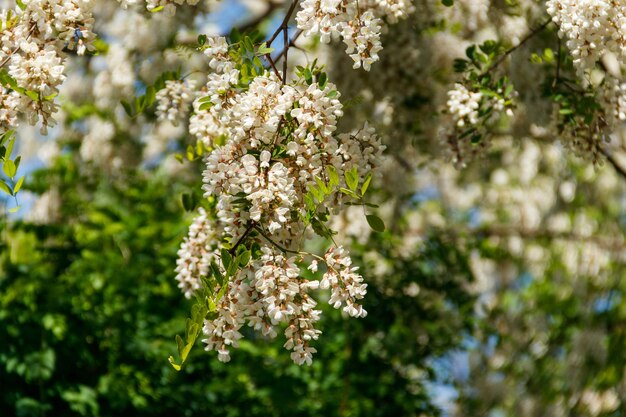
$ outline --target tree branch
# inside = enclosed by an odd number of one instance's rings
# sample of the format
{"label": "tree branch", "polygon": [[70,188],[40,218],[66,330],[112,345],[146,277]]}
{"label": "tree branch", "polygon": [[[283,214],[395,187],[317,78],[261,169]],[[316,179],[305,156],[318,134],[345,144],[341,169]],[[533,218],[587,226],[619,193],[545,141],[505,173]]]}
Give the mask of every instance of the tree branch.
{"label": "tree branch", "polygon": [[501,64],[508,56],[521,47],[527,42],[548,26],[552,21],[552,17],[546,21],[540,26],[534,29],[521,41],[516,45],[509,49],[495,62],[482,74],[484,75],[490,72]]}
{"label": "tree branch", "polygon": [[600,147],[600,149],[601,153],[605,156],[607,160],[613,167],[618,174],[624,179],[626,179],[626,169],[620,165],[612,154],[603,147]]}

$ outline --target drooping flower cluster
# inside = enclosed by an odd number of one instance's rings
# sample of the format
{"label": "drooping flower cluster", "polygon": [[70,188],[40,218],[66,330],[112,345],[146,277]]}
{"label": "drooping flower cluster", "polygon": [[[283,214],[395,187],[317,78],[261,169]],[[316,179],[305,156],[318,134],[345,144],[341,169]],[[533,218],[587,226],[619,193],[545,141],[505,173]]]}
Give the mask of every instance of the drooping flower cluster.
{"label": "drooping flower cluster", "polygon": [[611,52],[620,59],[622,63],[626,63],[626,3],[619,0],[547,0],[547,11],[552,16],[553,20],[559,27],[559,36],[566,38],[566,43],[574,59],[574,62],[581,76],[588,69],[592,69],[605,53]]}
{"label": "drooping flower cluster", "polygon": [[[595,163],[600,163],[602,150],[610,140],[610,135],[614,133],[619,126],[626,121],[626,83],[607,75],[603,83],[594,91],[597,108],[588,113],[566,115],[558,126],[559,139],[564,145],[572,150],[581,157],[589,159]],[[561,112],[564,110],[556,109]]]}
{"label": "drooping flower cluster", "polygon": [[157,106],[156,111],[157,117],[159,121],[167,120],[171,122],[174,126],[178,126],[180,122],[187,116],[189,110],[189,106],[194,97],[192,90],[194,85],[192,81],[187,83],[183,80],[166,80],[165,87],[156,93]]}
{"label": "drooping flower cluster", "polygon": [[17,125],[17,111],[20,101],[20,96],[17,92],[6,89],[7,88],[0,87],[0,132],[4,132],[9,130],[13,127]]}
{"label": "drooping flower cluster", "polygon": [[[11,103],[15,103],[15,93],[19,92],[19,104],[14,107],[23,112],[30,123],[34,124],[41,118],[43,134],[55,122],[51,114],[57,110],[52,100],[58,92],[58,88],[64,79],[65,56],[64,49],[75,50],[78,55],[82,55],[89,49],[95,36],[91,30],[93,23],[91,0],[24,0],[21,7],[16,6],[13,10],[5,10],[0,13],[0,21],[2,29],[0,36],[0,69],[6,69],[9,76],[14,80],[15,84],[5,86],[2,95],[12,97]],[[8,100],[2,99],[2,112],[11,113]],[[5,117],[1,124],[4,130],[6,120],[14,124],[15,117]]]}
{"label": "drooping flower cluster", "polygon": [[379,60],[378,52],[383,48],[380,40],[383,18],[387,18],[390,23],[394,23],[416,10],[410,1],[400,0],[365,0],[361,2],[353,0],[304,0],[296,18],[298,27],[304,31],[305,35],[319,35],[322,43],[329,43],[332,37],[341,37],[346,45],[346,52],[354,61],[354,68],[362,68],[369,72],[372,63]]}
{"label": "drooping flower cluster", "polygon": [[[489,144],[488,138],[489,134],[487,126],[491,121],[496,120],[505,113],[509,117],[513,115],[511,100],[505,100],[505,94],[500,88],[494,93],[486,95],[479,91],[472,91],[460,83],[456,83],[453,89],[448,92],[448,97],[446,113],[450,119],[440,132],[440,134],[452,161],[458,167],[463,167],[467,160],[485,150]],[[510,91],[509,95],[514,93]]]}
{"label": "drooping flower cluster", "polygon": [[[299,80],[285,85],[274,73],[264,72],[245,84],[237,63],[230,60],[225,39],[208,39],[209,48],[205,51],[215,72],[209,75],[203,94],[195,103],[196,114],[192,116],[190,129],[214,149],[207,155],[204,183],[205,196],[216,198],[216,224],[209,225],[203,212],[195,222],[179,253],[178,278],[181,287],[188,296],[200,286],[200,279],[207,274],[207,265],[212,259],[224,273],[228,262],[223,259],[223,242],[230,241],[229,253],[236,254],[238,249],[259,245],[256,255],[227,282],[223,297],[216,302],[217,319],[206,321],[204,328],[208,350],[217,350],[220,361],[229,361],[229,346],[236,347],[241,335],[239,329],[246,323],[268,336],[276,336],[279,323],[285,323],[286,348],[292,351],[292,358],[297,364],[310,363],[315,350],[310,344],[321,332],[314,327],[320,313],[308,291],[317,288],[332,289],[331,304],[354,317],[364,317],[366,313],[358,301],[365,295],[365,284],[343,248],[331,248],[325,257],[317,257],[326,264],[327,270],[322,281],[310,281],[303,278],[298,264],[310,256],[300,251],[303,241],[309,236],[311,217],[321,212],[326,216],[340,209],[347,196],[338,190],[346,186],[345,173],[350,170],[365,174],[380,165],[382,147],[372,128],[367,126],[347,134],[336,134],[337,121],[344,113],[333,83]],[[309,201],[309,191],[318,181],[327,182],[329,189],[317,208]],[[337,182],[331,185],[331,172]]]}
{"label": "drooping flower cluster", "polygon": [[200,277],[205,277],[209,273],[210,263],[216,259],[216,245],[213,243],[217,236],[217,226],[204,209],[200,207],[199,214],[194,220],[189,229],[188,235],[184,240],[178,253],[178,257],[176,270],[177,274],[176,279],[179,283],[179,287],[187,298],[191,298],[193,294],[201,288],[201,282]]}
{"label": "drooping flower cluster", "polygon": [[471,125],[476,125],[478,122],[478,111],[480,107],[480,103],[483,97],[482,92],[471,92],[462,84],[456,83],[453,89],[448,92],[449,99],[447,103],[448,110],[454,121],[457,127],[463,128],[466,124]]}

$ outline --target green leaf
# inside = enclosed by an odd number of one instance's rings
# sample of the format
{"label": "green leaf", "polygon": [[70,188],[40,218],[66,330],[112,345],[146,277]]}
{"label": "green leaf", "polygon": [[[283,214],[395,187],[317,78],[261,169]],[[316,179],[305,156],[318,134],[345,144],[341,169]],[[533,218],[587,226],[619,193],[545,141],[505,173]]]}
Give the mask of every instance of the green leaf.
{"label": "green leaf", "polygon": [[184,209],[189,212],[193,211],[195,208],[195,203],[193,194],[189,193],[183,193],[181,197],[182,204]]}
{"label": "green leaf", "polygon": [[442,4],[447,7],[450,7],[454,5],[454,0],[442,0]]}
{"label": "green leaf", "polygon": [[146,90],[144,102],[147,107],[151,106],[155,101],[156,96],[155,95],[155,89],[153,86],[149,86]]}
{"label": "green leaf", "polygon": [[232,258],[231,254],[225,249],[221,249],[221,257],[222,263],[225,269],[227,270],[231,264]]}
{"label": "green leaf", "polygon": [[224,281],[224,279],[219,267],[215,262],[216,261],[212,261],[210,265],[211,265],[211,269],[216,280],[219,284],[221,286],[223,285]]}
{"label": "green leaf", "polygon": [[193,341],[185,345],[181,353],[181,358],[183,362],[187,359],[188,355],[193,347],[194,343],[196,339],[197,335],[194,335],[193,337]]}
{"label": "green leaf", "polygon": [[309,185],[309,194],[313,197],[319,202],[321,203],[324,199],[324,196],[321,190],[316,187],[311,185],[310,187]]}
{"label": "green leaf", "polygon": [[366,219],[369,225],[374,231],[378,232],[382,232],[385,230],[385,226],[383,221],[378,216],[371,214],[367,215],[366,214]]}
{"label": "green leaf", "polygon": [[181,366],[180,364],[176,364],[174,359],[173,356],[170,356],[168,359],[168,360],[171,365],[176,371],[180,371],[181,370]]}
{"label": "green leaf", "polygon": [[165,6],[162,5],[158,6],[150,10],[151,13],[156,13],[164,9],[164,7]]}
{"label": "green leaf", "polygon": [[350,170],[345,172],[344,175],[346,182],[351,191],[356,191],[356,190],[358,186],[358,179],[359,181],[357,167],[353,166]]}
{"label": "green leaf", "polygon": [[179,355],[182,357],[182,352],[184,348],[184,342],[180,335],[176,335],[175,338],[177,345]]}
{"label": "green leaf", "polygon": [[261,55],[265,55],[270,53],[274,51],[274,49],[273,48],[267,47],[267,43],[265,42],[263,42],[258,48],[258,53]]}
{"label": "green leaf", "polygon": [[3,169],[4,173],[9,177],[12,178],[15,176],[16,172],[16,166],[13,160],[6,160],[4,164]]}
{"label": "green leaf", "polygon": [[199,110],[201,111],[208,110],[213,106],[213,103],[209,101],[203,103],[199,106]]}
{"label": "green leaf", "polygon": [[321,178],[317,177],[315,177],[315,180],[319,188],[323,193],[323,197],[324,197],[330,193],[330,190]]}
{"label": "green leaf", "polygon": [[133,117],[133,113],[132,108],[129,102],[125,100],[121,100],[121,103],[125,111],[129,117]]}
{"label": "green leaf", "polygon": [[246,267],[248,264],[251,258],[251,253],[249,250],[245,250],[245,251],[239,254],[237,259],[237,263],[238,263],[240,267]]}
{"label": "green leaf", "polygon": [[24,180],[25,177],[23,175],[17,182],[13,190],[13,194],[17,194],[18,192],[21,188],[23,184]]}
{"label": "green leaf", "polygon": [[340,192],[341,192],[352,197],[356,199],[359,199],[359,196],[353,191],[342,187],[339,188]]}
{"label": "green leaf", "polygon": [[14,213],[20,210],[21,206],[21,205],[14,207],[10,209],[9,210],[10,213]]}
{"label": "green leaf", "polygon": [[324,90],[327,84],[328,80],[327,74],[324,72],[323,72],[319,74],[318,79],[318,83],[320,90]]}
{"label": "green leaf", "polygon": [[8,143],[5,152],[3,153],[3,157],[8,159],[9,158],[10,158],[15,141],[15,138],[11,138]]}
{"label": "green leaf", "polygon": [[3,180],[0,179],[0,190],[1,190],[7,194],[9,195],[13,195],[12,191],[8,184]]}
{"label": "green leaf", "polygon": [[38,93],[34,91],[26,90],[28,91],[25,91],[26,96],[27,96],[36,102],[40,101],[40,98]]}
{"label": "green leaf", "polygon": [[337,172],[334,166],[328,165],[327,170],[329,178],[329,185],[331,188],[339,184],[339,177]]}
{"label": "green leaf", "polygon": [[372,179],[372,174],[370,173],[368,173],[361,188],[361,193],[362,197],[366,192],[369,186]]}
{"label": "green leaf", "polygon": [[[231,277],[235,275],[239,268],[239,266],[238,262],[234,261],[235,262],[231,262],[226,272],[227,272],[227,277]],[[225,284],[224,289],[226,286]]]}

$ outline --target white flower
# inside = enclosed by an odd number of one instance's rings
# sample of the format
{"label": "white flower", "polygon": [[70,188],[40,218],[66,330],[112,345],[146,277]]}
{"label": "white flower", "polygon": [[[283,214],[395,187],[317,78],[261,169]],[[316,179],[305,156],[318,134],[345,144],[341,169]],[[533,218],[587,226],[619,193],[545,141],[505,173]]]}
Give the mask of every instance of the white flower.
{"label": "white flower", "polygon": [[193,82],[186,83],[182,80],[166,80],[165,87],[156,93],[156,101],[157,103],[156,114],[159,121],[167,120],[171,122],[174,126],[178,126],[181,121],[185,118],[189,110],[189,106],[193,98],[193,94],[191,90],[194,86]]}

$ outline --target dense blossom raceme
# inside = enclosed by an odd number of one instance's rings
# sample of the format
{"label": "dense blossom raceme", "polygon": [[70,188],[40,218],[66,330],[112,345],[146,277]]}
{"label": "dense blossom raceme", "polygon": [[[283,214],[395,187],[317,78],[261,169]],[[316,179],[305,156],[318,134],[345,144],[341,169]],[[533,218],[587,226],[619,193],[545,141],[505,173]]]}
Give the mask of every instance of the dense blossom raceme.
{"label": "dense blossom raceme", "polygon": [[157,106],[156,110],[157,116],[159,121],[166,120],[170,121],[176,127],[182,120],[186,118],[190,105],[194,98],[192,89],[195,83],[191,82],[187,83],[181,80],[169,80],[165,82],[165,87],[156,93]]}
{"label": "dense blossom raceme", "polygon": [[[287,323],[285,348],[292,351],[293,362],[310,364],[315,350],[310,344],[320,333],[314,326],[320,315],[308,291],[314,288],[331,289],[330,303],[355,318],[367,315],[358,301],[364,297],[366,286],[343,248],[331,248],[321,259],[327,270],[321,281],[304,280],[298,265],[310,256],[301,251],[301,246],[310,233],[310,211],[327,210],[328,215],[338,211],[349,198],[338,189],[346,186],[344,173],[352,169],[364,176],[380,165],[383,148],[371,127],[366,125],[350,133],[336,133],[336,125],[343,112],[338,93],[332,83],[325,82],[324,86],[299,80],[285,85],[274,73],[266,72],[252,79],[245,88],[241,88],[241,75],[236,63],[228,60],[228,46],[223,38],[209,39],[206,54],[215,72],[209,75],[201,96],[197,100],[189,129],[213,149],[207,156],[204,177],[205,197],[216,199],[216,224],[209,225],[203,212],[195,221],[179,253],[178,278],[181,288],[188,295],[200,286],[201,277],[206,275],[208,260],[221,261],[223,270],[227,268],[217,251],[224,239],[248,247],[255,242],[263,253],[228,281],[225,294],[217,303],[218,318],[205,322],[206,348],[217,350],[220,360],[229,360],[229,346],[236,347],[240,328],[245,322],[268,335],[274,336],[279,323]],[[310,187],[316,185],[316,179],[327,182],[331,189],[318,210],[307,201]],[[209,107],[200,111],[200,103],[210,103]],[[336,184],[330,184],[331,173],[336,177]]]}
{"label": "dense blossom raceme", "polygon": [[347,46],[346,52],[354,62],[354,68],[362,68],[369,72],[372,63],[379,60],[378,52],[382,49],[380,38],[384,19],[391,23],[396,23],[399,19],[405,18],[416,10],[410,1],[402,0],[365,0],[361,2],[353,0],[304,0],[296,18],[299,28],[305,31],[305,35],[319,35],[322,43],[329,43],[332,37],[341,36]]}
{"label": "dense blossom raceme", "polygon": [[179,287],[187,298],[191,298],[193,294],[201,288],[201,277],[205,277],[209,273],[210,263],[215,260],[217,251],[215,241],[218,235],[218,230],[217,225],[203,208],[199,208],[199,214],[194,220],[189,229],[188,237],[186,237],[179,250],[176,270],[177,274],[176,279],[179,283]]}
{"label": "dense blossom raceme", "polygon": [[11,91],[4,88],[0,87],[0,132],[4,132],[17,125],[17,111],[20,101],[20,95],[14,91]]}
{"label": "dense blossom raceme", "polygon": [[620,59],[622,63],[626,63],[626,4],[619,0],[547,0],[547,11],[559,26],[559,35],[565,38],[567,46],[570,50],[581,75],[588,69],[593,68],[606,52],[612,52]]}
{"label": "dense blossom raceme", "polygon": [[[9,75],[15,80],[18,91],[22,92],[18,108],[32,125],[41,120],[43,133],[55,122],[52,115],[56,110],[56,106],[52,100],[59,92],[58,88],[65,78],[64,72],[66,55],[64,49],[75,50],[78,55],[83,55],[91,46],[94,36],[91,30],[94,20],[92,16],[92,0],[25,0],[22,7],[17,6],[11,10],[3,10],[0,15],[3,30],[0,34],[0,62]],[[3,111],[10,111],[6,106],[9,102],[2,100]],[[16,119],[11,118],[13,124]]]}
{"label": "dense blossom raceme", "polygon": [[470,92],[464,85],[457,83],[454,89],[449,91],[449,99],[447,103],[449,113],[450,113],[457,127],[463,128],[467,124],[472,125],[476,125],[478,122],[480,103],[483,97],[482,93],[478,92]]}
{"label": "dense blossom raceme", "polygon": [[453,89],[449,91],[446,112],[449,119],[440,130],[439,134],[452,162],[458,167],[463,167],[469,159],[488,148],[489,142],[488,138],[489,134],[488,128],[491,122],[496,121],[504,114],[513,117],[512,103],[505,100],[502,96],[503,92],[500,88],[497,92],[498,96],[493,95],[485,96],[481,91],[472,91],[462,84],[456,83]]}

